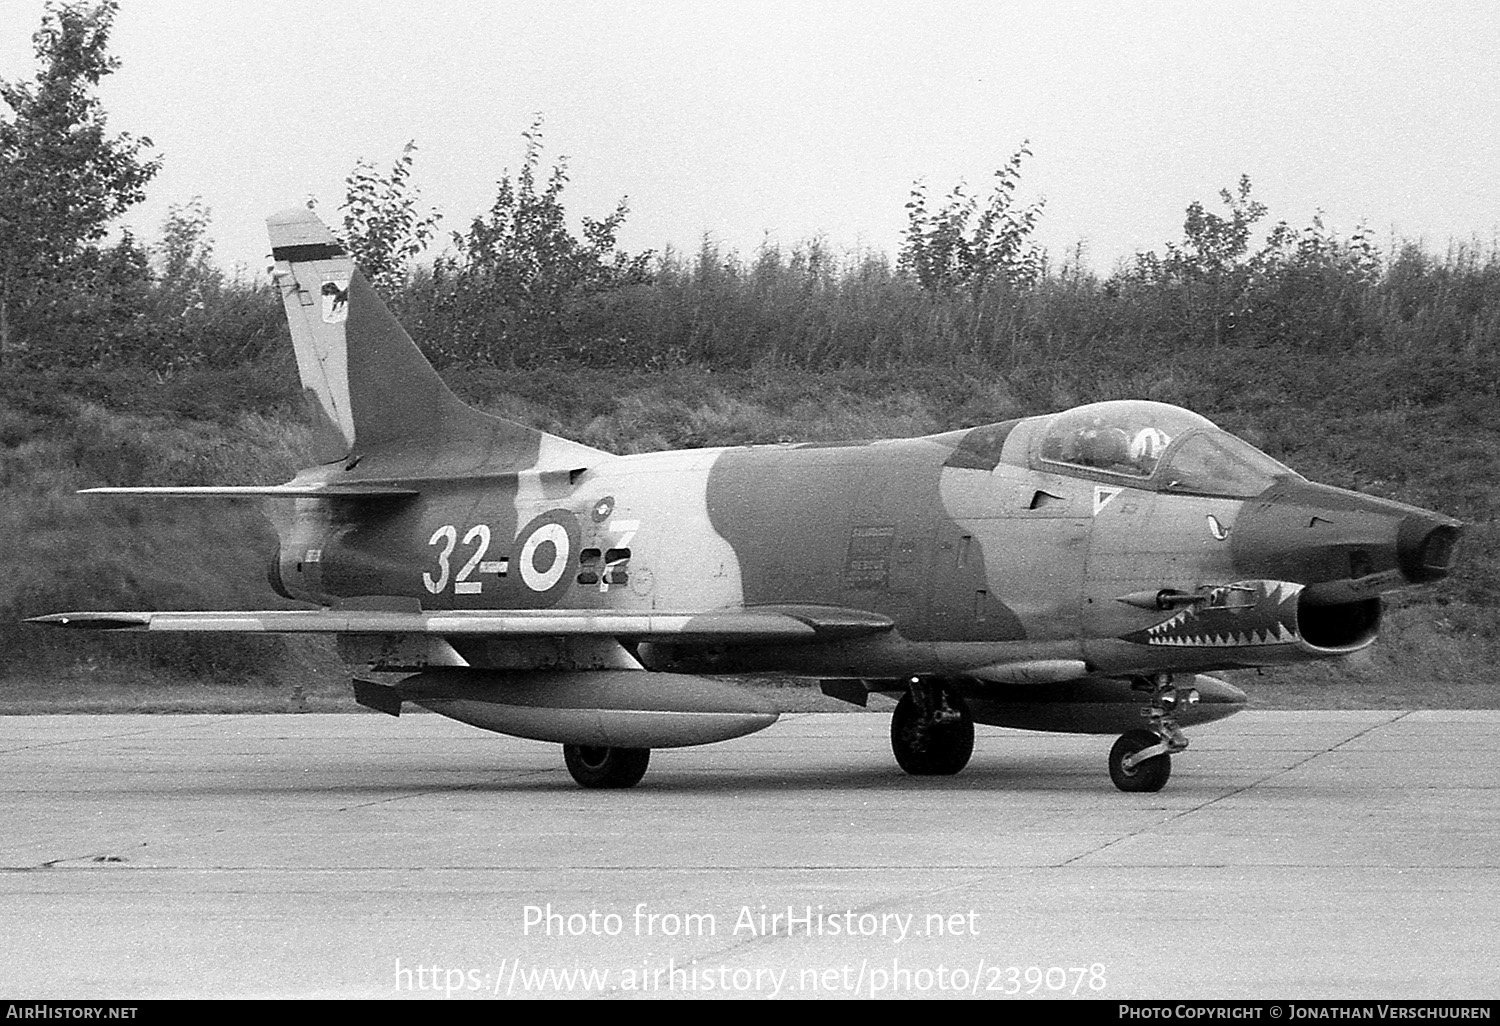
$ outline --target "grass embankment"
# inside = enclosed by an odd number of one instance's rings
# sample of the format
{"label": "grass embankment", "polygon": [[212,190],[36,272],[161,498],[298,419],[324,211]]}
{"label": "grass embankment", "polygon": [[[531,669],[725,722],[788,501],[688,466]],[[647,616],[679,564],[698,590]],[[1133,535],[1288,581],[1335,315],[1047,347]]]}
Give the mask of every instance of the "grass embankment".
{"label": "grass embankment", "polygon": [[[1095,399],[1134,395],[1195,407],[1313,478],[1448,511],[1472,521],[1458,573],[1442,584],[1391,598],[1381,643],[1352,660],[1231,676],[1261,708],[1496,707],[1493,673],[1500,656],[1500,550],[1494,523],[1500,473],[1500,428],[1488,393],[1452,373],[1392,359],[1337,365],[1261,348],[1228,354],[1123,355],[1121,360],[1023,369],[1012,374],[934,369],[715,372],[686,366],[652,373],[576,367],[449,374],[457,391],[492,411],[617,452],[768,441],[914,435],[1049,410]],[[288,361],[236,371],[188,374],[163,382],[144,374],[11,376],[0,387],[0,567],[0,711],[248,711],[353,708],[345,676],[328,643],[306,639],[104,635],[23,628],[19,618],[65,608],[261,608],[293,605],[271,594],[263,575],[276,540],[254,502],[82,498],[76,488],[105,484],[259,483],[283,480],[307,460],[308,434],[294,408],[295,378]],[[832,708],[819,696],[779,689],[788,708]]]}

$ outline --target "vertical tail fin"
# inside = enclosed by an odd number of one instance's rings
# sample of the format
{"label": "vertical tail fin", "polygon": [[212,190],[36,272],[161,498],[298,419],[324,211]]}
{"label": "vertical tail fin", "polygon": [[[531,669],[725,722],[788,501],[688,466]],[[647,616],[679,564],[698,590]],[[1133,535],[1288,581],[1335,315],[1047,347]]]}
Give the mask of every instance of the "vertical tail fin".
{"label": "vertical tail fin", "polygon": [[303,388],[311,400],[319,459],[329,463],[382,452],[412,466],[403,468],[410,473],[500,473],[560,464],[586,465],[607,454],[470,408],[449,390],[322,221],[308,208],[296,208],[268,217],[276,284],[283,298]]}

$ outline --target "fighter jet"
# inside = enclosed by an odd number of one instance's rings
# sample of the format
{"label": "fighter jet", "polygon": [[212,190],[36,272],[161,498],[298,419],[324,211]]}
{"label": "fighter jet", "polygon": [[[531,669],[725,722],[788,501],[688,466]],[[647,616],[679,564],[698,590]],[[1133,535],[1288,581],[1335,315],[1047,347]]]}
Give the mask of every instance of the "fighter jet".
{"label": "fighter jet", "polygon": [[90,494],[264,497],[280,542],[268,575],[272,590],[311,608],[262,611],[69,612],[35,618],[44,625],[133,631],[330,633],[352,671],[355,701],[396,716],[407,702],[488,730],[561,744],[572,777],[585,788],[630,788],[645,774],[651,749],[721,741],[771,726],[777,708],[722,678],[750,674],[818,678],[824,693],[860,706],[873,691],[897,698],[889,732],[896,762],[911,775],[955,775],[970,761],[976,723],[1048,731],[1119,734],[1107,762],[1121,791],[1159,791],[1187,741],[1182,728],[1226,717],[1244,707],[1246,695],[1209,672],[1348,656],[1376,640],[1385,591],[1439,580],[1449,572],[1461,524],[1441,514],[1312,482],[1196,413],[1161,403],[1126,399],[923,437],[864,442],[760,445],[615,455],[474,410],[449,390],[315,214],[300,208],[269,218],[275,273],[315,426],[318,462],[282,485],[87,489]]}

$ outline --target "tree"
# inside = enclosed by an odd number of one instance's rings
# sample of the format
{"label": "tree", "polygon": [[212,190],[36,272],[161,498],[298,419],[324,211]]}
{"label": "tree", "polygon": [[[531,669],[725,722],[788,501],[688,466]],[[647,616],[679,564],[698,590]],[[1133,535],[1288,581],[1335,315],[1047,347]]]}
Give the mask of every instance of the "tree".
{"label": "tree", "polygon": [[1167,243],[1165,257],[1152,252],[1138,253],[1131,271],[1111,281],[1110,291],[1117,294],[1121,287],[1144,286],[1167,301],[1164,308],[1184,312],[1180,330],[1193,339],[1208,338],[1214,346],[1234,336],[1238,322],[1249,312],[1251,290],[1256,278],[1256,263],[1249,258],[1249,243],[1253,228],[1267,214],[1267,206],[1251,198],[1251,179],[1242,173],[1236,191],[1220,190],[1220,198],[1228,210],[1227,218],[1207,210],[1199,200],[1191,201],[1185,214],[1183,246]]}
{"label": "tree", "polygon": [[1304,345],[1317,345],[1348,352],[1358,346],[1367,329],[1366,312],[1373,309],[1382,276],[1383,260],[1366,226],[1360,224],[1346,241],[1325,224],[1321,211],[1316,212],[1310,225],[1296,231],[1283,220],[1270,229],[1265,246],[1250,259],[1251,293],[1249,306],[1265,341]]}
{"label": "tree", "polygon": [[1241,174],[1236,194],[1224,189],[1220,191],[1221,200],[1229,209],[1229,217],[1225,218],[1206,210],[1200,201],[1194,200],[1187,209],[1184,225],[1185,249],[1179,250],[1169,245],[1168,249],[1177,259],[1182,269],[1193,276],[1204,278],[1222,277],[1238,264],[1247,253],[1251,230],[1267,213],[1266,205],[1250,198],[1251,182],[1248,175]]}
{"label": "tree", "polygon": [[417,209],[418,193],[409,180],[416,144],[409,140],[387,176],[380,176],[373,165],[361,158],[346,180],[346,198],[340,209],[344,212],[343,229],[344,241],[356,263],[378,291],[390,293],[401,287],[407,279],[410,261],[422,251],[433,237],[440,215],[433,209],[422,215]]}
{"label": "tree", "polygon": [[433,280],[446,359],[515,363],[518,352],[549,357],[581,355],[593,344],[580,324],[582,303],[604,293],[648,279],[651,252],[630,256],[616,250],[617,234],[629,211],[622,197],[612,214],[600,219],[583,216],[581,240],[569,228],[561,196],[568,181],[565,157],[554,165],[544,187],[537,183],[542,151],[541,120],[537,119],[523,135],[526,145],[523,165],[513,181],[508,172],[499,180],[497,197],[486,216],[473,218],[468,231],[451,235],[456,255],[441,258],[435,263]]}
{"label": "tree", "polygon": [[962,181],[951,191],[940,210],[930,210],[925,183],[915,182],[907,205],[908,226],[897,266],[930,292],[950,292],[963,286],[977,293],[998,280],[1012,287],[1032,284],[1044,267],[1041,251],[1028,240],[1044,208],[1043,200],[1021,208],[1014,201],[1023,158],[1032,155],[1025,140],[1005,165],[994,173],[995,185],[982,211],[977,197],[968,194]]}
{"label": "tree", "polygon": [[154,273],[150,320],[136,340],[138,344],[131,357],[162,373],[203,358],[201,334],[207,322],[215,316],[223,305],[221,294],[224,276],[213,260],[213,240],[207,235],[213,211],[196,195],[184,204],[171,204],[160,228],[160,240],[148,248]]}
{"label": "tree", "polygon": [[208,232],[213,213],[200,196],[194,196],[186,204],[171,204],[162,225],[160,241],[149,249],[157,262],[157,280],[160,287],[202,299],[200,292],[218,286],[224,274],[213,262],[214,243]]}
{"label": "tree", "polygon": [[122,354],[164,376],[194,365],[238,366],[263,354],[264,347],[275,340],[284,323],[279,297],[264,281],[246,280],[238,268],[228,275],[214,261],[214,243],[209,233],[213,213],[198,195],[181,204],[172,204],[160,227],[159,241],[149,247],[153,277],[147,314],[132,338],[121,340],[134,346]]}
{"label": "tree", "polygon": [[0,122],[0,361],[11,350],[17,309],[29,310],[28,331],[41,329],[57,304],[39,301],[47,292],[69,287],[87,287],[90,268],[102,265],[96,250],[111,221],[144,198],[144,188],[160,168],[160,157],[146,157],[150,139],[106,134],[106,116],[92,90],[118,67],[118,59],[108,55],[107,44],[118,1],[108,0],[95,4],[49,0],[41,25],[33,37],[34,51],[41,69],[34,82],[0,82],[0,96],[13,114]]}

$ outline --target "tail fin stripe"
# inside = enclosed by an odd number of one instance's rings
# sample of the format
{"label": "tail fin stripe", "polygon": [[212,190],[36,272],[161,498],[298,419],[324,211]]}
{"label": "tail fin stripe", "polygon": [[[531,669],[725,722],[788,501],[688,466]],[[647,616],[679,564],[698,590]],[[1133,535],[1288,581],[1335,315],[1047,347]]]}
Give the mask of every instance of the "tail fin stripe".
{"label": "tail fin stripe", "polygon": [[346,251],[341,246],[323,243],[325,244],[306,244],[275,247],[272,251],[273,261],[306,262],[331,259],[345,255]]}

